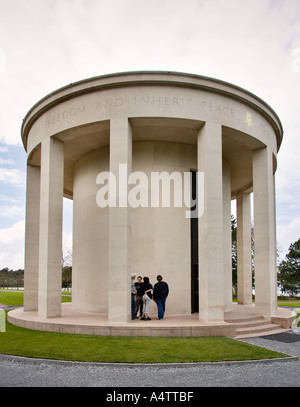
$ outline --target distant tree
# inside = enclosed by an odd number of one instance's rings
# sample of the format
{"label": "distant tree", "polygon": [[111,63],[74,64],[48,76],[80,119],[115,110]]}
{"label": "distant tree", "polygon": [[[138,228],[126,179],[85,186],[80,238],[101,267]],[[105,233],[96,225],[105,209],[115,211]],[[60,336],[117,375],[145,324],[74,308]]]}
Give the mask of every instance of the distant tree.
{"label": "distant tree", "polygon": [[70,266],[66,266],[62,268],[62,288],[71,288],[72,286],[72,267]]}
{"label": "distant tree", "polygon": [[300,291],[300,238],[289,246],[289,250],[286,256],[285,255],[285,260],[281,261],[278,267],[278,286],[281,288],[282,292],[285,292],[292,296],[297,295]]}
{"label": "distant tree", "polygon": [[24,285],[24,269],[12,270],[8,268],[4,268],[0,270],[0,288],[17,287],[23,287]]}
{"label": "distant tree", "polygon": [[68,251],[63,251],[62,255],[62,259],[61,263],[62,267],[62,288],[71,288],[72,286],[72,254],[71,250],[66,250]]}

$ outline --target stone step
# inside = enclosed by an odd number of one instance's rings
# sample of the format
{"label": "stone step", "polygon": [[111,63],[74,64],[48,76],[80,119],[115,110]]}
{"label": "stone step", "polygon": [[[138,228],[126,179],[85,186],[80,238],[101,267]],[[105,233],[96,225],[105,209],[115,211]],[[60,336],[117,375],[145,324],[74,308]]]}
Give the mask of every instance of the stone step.
{"label": "stone step", "polygon": [[290,329],[287,329],[282,328],[278,329],[275,329],[271,331],[266,331],[257,333],[239,334],[234,337],[234,339],[242,339],[246,338],[266,336],[276,334],[282,333],[290,331]]}
{"label": "stone step", "polygon": [[258,326],[247,327],[241,328],[237,328],[236,330],[236,334],[239,335],[244,334],[242,335],[248,334],[265,332],[272,331],[276,329],[280,329],[281,327],[281,326],[277,324],[267,323],[266,324]]}
{"label": "stone step", "polygon": [[265,319],[261,316],[254,316],[252,317],[236,319],[226,319],[225,321],[229,323],[233,323],[236,324],[245,322],[260,321],[265,321]]}
{"label": "stone step", "polygon": [[271,319],[267,319],[261,318],[259,319],[249,319],[241,321],[237,323],[235,323],[236,328],[239,329],[239,328],[256,327],[272,324],[272,323]]}
{"label": "stone step", "polygon": [[260,316],[253,316],[253,317],[241,319],[230,320],[226,320],[226,322],[234,323],[236,327],[236,334],[235,338],[238,339],[261,336],[270,335],[272,334],[285,332],[288,330],[282,328],[280,324],[272,323],[271,319],[266,319]]}

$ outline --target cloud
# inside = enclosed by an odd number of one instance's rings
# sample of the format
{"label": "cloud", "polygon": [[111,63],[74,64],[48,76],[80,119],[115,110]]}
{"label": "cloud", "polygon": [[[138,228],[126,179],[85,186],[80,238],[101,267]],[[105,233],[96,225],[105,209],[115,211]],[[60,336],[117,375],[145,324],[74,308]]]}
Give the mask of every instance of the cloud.
{"label": "cloud", "polygon": [[295,91],[299,78],[292,68],[293,59],[292,52],[300,39],[299,20],[300,0],[279,1],[263,0],[250,2],[245,0],[189,0],[183,4],[183,0],[154,0],[150,2],[138,0],[114,0],[109,2],[101,0],[42,0],[15,0],[2,7],[0,19],[0,36],[6,56],[6,71],[0,75],[0,89],[5,101],[0,112],[0,139],[8,143],[20,143],[20,130],[22,119],[31,106],[48,93],[59,87],[84,78],[117,71],[145,69],[183,71],[215,77],[240,85],[256,93],[284,113],[296,103],[285,103],[282,93],[295,100],[299,97]]}
{"label": "cloud", "polygon": [[6,68],[6,56],[5,52],[1,47],[0,50],[0,73],[3,72],[1,73],[5,72]]}
{"label": "cloud", "polygon": [[0,147],[0,153],[7,153],[9,150],[8,146],[3,145],[1,146]]}
{"label": "cloud", "polygon": [[1,167],[0,168],[0,183],[7,184],[9,184],[13,186],[21,187],[25,187],[26,177],[25,173],[17,169],[9,169]]}
{"label": "cloud", "polygon": [[20,207],[15,205],[1,205],[0,203],[0,217],[3,218],[15,219],[18,218],[24,218],[25,211],[24,207]]}
{"label": "cloud", "polygon": [[[0,188],[5,196],[9,195],[8,188],[14,188],[13,195],[17,189],[25,187],[25,173],[19,165],[21,159],[10,154],[11,146],[21,145],[20,131],[23,119],[29,109],[40,99],[57,88],[79,80],[108,73],[131,70],[164,70],[188,72],[220,79],[236,84],[256,94],[268,103],[278,113],[286,133],[278,157],[277,182],[277,211],[279,231],[278,236],[291,243],[296,231],[293,221],[300,217],[299,198],[299,179],[300,119],[299,114],[300,96],[299,92],[300,72],[297,72],[296,50],[300,48],[300,4],[299,0],[197,0],[110,0],[12,0],[2,3],[0,18],[0,140],[0,153],[8,154],[0,159]],[[9,219],[20,216],[17,203],[2,203],[3,213]]]}
{"label": "cloud", "polygon": [[300,217],[293,219],[290,223],[283,225],[278,226],[277,229],[277,240],[280,258],[284,258],[284,255],[287,253],[289,246],[300,238]]}
{"label": "cloud", "polygon": [[4,246],[7,246],[12,244],[23,239],[24,235],[25,227],[25,221],[23,220],[16,223],[12,226],[8,228],[2,229],[0,231],[0,244]]}
{"label": "cloud", "polygon": [[15,164],[14,160],[10,159],[4,159],[0,158],[0,165],[13,165]]}
{"label": "cloud", "polygon": [[0,229],[0,269],[7,267],[14,269],[16,269],[24,267],[24,243],[25,225],[25,221],[23,220],[14,224],[8,228]]}
{"label": "cloud", "polygon": [[19,202],[17,200],[11,197],[6,196],[4,195],[0,195],[0,201],[2,202],[15,203]]}

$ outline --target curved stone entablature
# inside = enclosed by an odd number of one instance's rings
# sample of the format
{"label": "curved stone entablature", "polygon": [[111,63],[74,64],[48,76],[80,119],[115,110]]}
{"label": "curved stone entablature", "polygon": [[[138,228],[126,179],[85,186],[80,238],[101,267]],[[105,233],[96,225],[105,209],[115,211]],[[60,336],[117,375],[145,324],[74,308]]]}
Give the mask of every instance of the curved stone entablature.
{"label": "curved stone entablature", "polygon": [[[59,131],[69,127],[67,123],[62,123],[67,119],[72,120],[70,124],[78,125],[105,120],[124,114],[128,117],[154,117],[160,112],[165,117],[182,117],[198,120],[214,120],[222,124],[233,127],[257,137],[254,132],[268,123],[274,129],[277,139],[277,148],[279,149],[282,139],[283,132],[281,123],[275,112],[262,100],[253,94],[231,84],[218,80],[201,76],[171,72],[131,72],[101,76],[77,82],[53,92],[38,102],[28,113],[24,120],[22,128],[22,137],[25,148],[27,144],[27,137],[32,125],[39,118],[47,112],[47,115],[41,123],[41,129],[46,130],[49,135],[55,134],[55,125],[60,125]],[[241,114],[237,107],[243,104],[246,110],[246,114]],[[255,113],[262,117],[258,121],[251,117]],[[73,101],[65,106],[63,102]],[[172,112],[172,108],[178,109]]]}
{"label": "curved stone entablature", "polygon": [[[28,155],[27,168],[27,198],[25,260],[25,288],[24,311],[37,310],[42,319],[60,315],[62,203],[63,196],[73,199],[73,250],[72,305],[76,311],[97,312],[106,315],[111,323],[125,323],[130,315],[130,273],[149,275],[153,284],[157,274],[162,274],[171,286],[168,302],[168,314],[185,315],[199,311],[199,320],[206,322],[224,321],[224,312],[232,308],[231,233],[231,198],[237,198],[238,248],[238,296],[240,304],[250,304],[252,300],[250,193],[254,191],[256,311],[260,315],[267,316],[276,315],[276,255],[274,179],[277,156],[283,137],[282,125],[275,112],[263,101],[251,93],[231,84],[201,76],[171,72],[131,72],[101,76],[71,84],[52,93],[37,103],[25,117],[22,128],[22,139]],[[201,191],[188,183],[187,196],[195,188],[198,211],[197,222],[186,215],[187,206],[174,204],[173,206],[157,205],[159,192],[152,185],[152,174],[176,174],[182,181],[194,174],[203,180]],[[117,205],[106,206],[98,203],[99,175],[109,173],[115,176],[110,178],[110,187],[119,184],[115,189]],[[145,183],[136,195],[134,205],[128,205],[129,197],[127,181],[136,186],[133,176],[144,177]]]}
{"label": "curved stone entablature", "polygon": [[[223,128],[223,153],[226,160],[233,161],[232,150],[234,144],[238,157],[240,157],[242,148],[246,160],[251,151],[267,144],[271,149],[275,158],[281,143],[283,133],[281,124],[275,112],[264,102],[254,95],[236,86],[214,79],[189,74],[157,72],[129,72],[92,78],[66,86],[47,96],[35,105],[25,117],[22,128],[22,139],[31,163],[39,162],[39,145],[46,138],[52,136],[65,142],[65,155],[69,158],[65,165],[65,196],[72,196],[72,169],[79,158],[86,153],[109,144],[109,119],[124,117],[131,119],[133,139],[157,139],[158,135],[149,130],[145,132],[145,128],[173,127],[172,134],[163,130],[160,134],[161,139],[192,144],[196,144],[196,131],[206,122],[220,123]],[[239,191],[249,188],[251,174],[240,182],[233,180],[233,191]],[[78,151],[74,145],[75,139],[81,147]],[[172,124],[171,119],[176,119]]]}

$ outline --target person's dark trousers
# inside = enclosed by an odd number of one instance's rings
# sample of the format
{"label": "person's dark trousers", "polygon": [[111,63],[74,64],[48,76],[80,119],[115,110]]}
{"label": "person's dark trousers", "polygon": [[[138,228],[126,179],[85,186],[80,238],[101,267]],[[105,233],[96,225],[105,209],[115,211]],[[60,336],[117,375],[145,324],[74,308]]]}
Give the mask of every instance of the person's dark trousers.
{"label": "person's dark trousers", "polygon": [[135,305],[136,307],[135,300],[135,295],[131,293],[131,315],[133,319],[135,315]]}
{"label": "person's dark trousers", "polygon": [[156,301],[158,312],[158,317],[159,319],[163,319],[165,310],[165,306],[166,298],[157,298]]}
{"label": "person's dark trousers", "polygon": [[137,294],[135,301],[136,306],[135,307],[135,316],[137,316],[139,310],[140,314],[139,316],[142,317],[143,307],[143,300],[142,296],[138,296]]}

